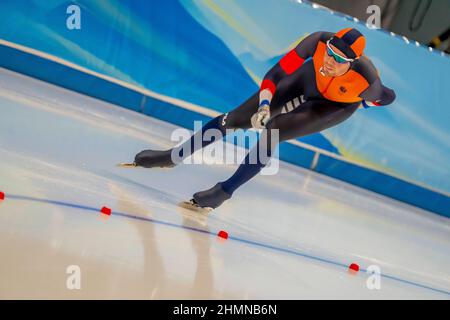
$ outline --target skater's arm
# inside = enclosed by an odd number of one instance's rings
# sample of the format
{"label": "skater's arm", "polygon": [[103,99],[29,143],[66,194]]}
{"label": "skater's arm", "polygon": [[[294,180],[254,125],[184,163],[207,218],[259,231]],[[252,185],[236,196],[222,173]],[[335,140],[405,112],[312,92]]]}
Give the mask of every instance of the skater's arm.
{"label": "skater's arm", "polygon": [[382,84],[380,79],[378,77],[360,96],[363,100],[362,104],[366,108],[374,106],[385,106],[391,104],[395,100],[396,96],[395,91],[387,87]]}
{"label": "skater's arm", "polygon": [[281,79],[293,73],[301,67],[306,59],[313,56],[314,52],[316,51],[317,45],[320,40],[324,35],[324,32],[315,32],[307,37],[298,44],[296,48],[287,53],[275,66],[273,66],[265,76],[260,87],[260,107],[265,105],[269,106],[273,96],[275,94],[277,85]]}
{"label": "skater's arm", "polygon": [[371,61],[367,56],[363,55],[356,63],[353,68],[353,70],[358,72],[367,82],[367,88],[361,92],[359,96],[362,100],[363,98],[362,105],[365,109],[373,106],[385,106],[391,104],[395,100],[396,96],[395,91],[387,87],[382,84],[379,71],[375,67]]}

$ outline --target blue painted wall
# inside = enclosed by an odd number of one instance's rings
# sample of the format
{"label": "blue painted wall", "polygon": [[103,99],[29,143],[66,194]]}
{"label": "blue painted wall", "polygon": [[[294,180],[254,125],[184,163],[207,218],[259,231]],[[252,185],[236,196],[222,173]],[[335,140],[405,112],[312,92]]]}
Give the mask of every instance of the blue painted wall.
{"label": "blue painted wall", "polygon": [[[162,94],[223,112],[236,107],[255,91],[264,74],[278,58],[305,35],[318,30],[332,31],[351,26],[356,27],[366,35],[368,42],[366,53],[380,70],[382,81],[397,92],[398,100],[389,107],[360,110],[347,122],[318,134],[302,138],[303,142],[343,156],[347,159],[375,169],[358,171],[358,166],[343,164],[331,158],[321,156],[317,167],[318,171],[415,205],[449,215],[450,171],[450,112],[445,91],[449,86],[450,59],[378,30],[371,30],[340,15],[287,0],[242,1],[140,0],[117,1],[5,0],[0,3],[0,38],[48,53],[92,70]],[[138,93],[68,68],[2,46],[0,65],[75,90],[190,128],[194,120],[207,120],[206,116],[152,99],[141,105],[142,95]],[[281,145],[280,157],[289,162],[307,167],[311,164],[313,152],[289,145]],[[70,30],[66,27],[67,7],[76,3],[81,9],[81,30]],[[402,179],[419,184],[411,188],[404,188]],[[260,16],[270,16],[270,20],[262,20]]]}

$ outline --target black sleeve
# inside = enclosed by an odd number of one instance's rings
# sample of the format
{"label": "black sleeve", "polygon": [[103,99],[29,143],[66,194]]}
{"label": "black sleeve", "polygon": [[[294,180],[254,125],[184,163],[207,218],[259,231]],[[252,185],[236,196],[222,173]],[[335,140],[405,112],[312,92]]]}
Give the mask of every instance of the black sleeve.
{"label": "black sleeve", "polygon": [[[287,74],[281,65],[281,60],[286,59],[292,59],[292,52],[294,51],[297,53],[298,57],[304,60],[308,58],[313,56],[316,50],[318,44],[320,40],[327,36],[328,36],[328,32],[320,32],[315,32],[309,35],[305,38],[291,51],[281,58],[279,62],[272,67],[266,74],[264,77],[264,80],[270,80],[276,85],[281,79],[287,75]],[[297,67],[300,68],[301,64]]]}
{"label": "black sleeve", "polygon": [[363,91],[360,95],[360,98],[364,99],[369,106],[383,106],[391,104],[396,98],[395,92],[391,89],[383,85],[380,78],[378,71],[370,59],[366,56],[363,56],[354,64],[353,69],[362,75],[366,79],[369,84],[368,88]]}
{"label": "black sleeve", "polygon": [[319,41],[324,39],[328,36],[328,32],[319,31],[313,33],[309,35],[305,38],[296,46],[295,50],[300,57],[304,59],[306,59],[313,56],[317,48]]}
{"label": "black sleeve", "polygon": [[361,93],[360,97],[369,103],[370,102],[376,105],[384,106],[391,104],[395,100],[396,96],[395,91],[387,87],[382,84],[380,79],[378,77],[366,90]]}

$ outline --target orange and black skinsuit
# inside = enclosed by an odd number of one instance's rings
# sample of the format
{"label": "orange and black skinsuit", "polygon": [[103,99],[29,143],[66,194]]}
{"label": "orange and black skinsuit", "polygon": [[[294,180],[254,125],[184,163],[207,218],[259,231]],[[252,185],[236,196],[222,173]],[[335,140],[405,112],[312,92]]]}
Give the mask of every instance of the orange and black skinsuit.
{"label": "orange and black skinsuit", "polygon": [[[279,142],[319,132],[336,125],[347,119],[357,110],[358,106],[381,106],[391,104],[395,98],[394,91],[382,85],[377,70],[369,59],[363,55],[365,39],[356,29],[348,28],[335,33],[327,32],[316,32],[308,36],[294,49],[288,53],[265,75],[259,91],[238,107],[211,120],[185,144],[191,144],[191,154],[195,149],[194,138],[198,135],[202,136],[207,129],[220,129],[225,136],[225,130],[231,128],[252,128],[251,117],[264,104],[269,105],[271,117],[265,128],[269,129],[278,129]],[[216,207],[229,198],[237,188],[257,174],[266,165],[260,161],[252,164],[249,160],[250,154],[263,147],[270,156],[274,146],[268,133],[266,139],[260,139],[258,146],[251,150],[234,175],[227,180],[219,183],[211,189],[194,194],[194,199],[201,207]],[[321,73],[327,42],[330,38],[332,44],[344,53],[347,58],[357,58],[344,75],[337,77],[328,77]],[[146,155],[144,151],[137,155],[135,160],[138,165],[146,166]],[[202,148],[212,142],[202,140]],[[183,158],[190,155],[184,153]]]}
{"label": "orange and black skinsuit", "polygon": [[[335,34],[328,32],[316,32],[307,37],[294,49],[285,55],[266,75],[261,85],[261,90],[268,89],[274,94],[276,93],[280,96],[286,97],[303,95],[305,100],[311,100],[324,99],[332,102],[347,103],[358,103],[364,101],[378,106],[391,104],[395,98],[393,90],[383,86],[376,70],[370,59],[363,55],[358,59],[351,63],[351,68],[344,75],[337,77],[326,77],[320,71],[326,51],[326,42],[334,37],[331,43],[342,50],[350,58],[356,58],[353,52],[345,50],[345,45],[340,45]],[[346,35],[354,30],[350,29]]]}

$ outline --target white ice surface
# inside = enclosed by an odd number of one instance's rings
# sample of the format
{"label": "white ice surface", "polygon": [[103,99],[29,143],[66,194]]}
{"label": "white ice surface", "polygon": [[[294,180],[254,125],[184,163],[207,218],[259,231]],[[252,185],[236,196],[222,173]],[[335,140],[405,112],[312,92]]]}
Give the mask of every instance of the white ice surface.
{"label": "white ice surface", "polygon": [[[176,126],[6,70],[0,68],[0,189],[7,196],[0,204],[0,298],[121,298],[158,299],[162,298],[257,299],[345,298],[366,299],[450,299],[450,220],[319,174],[282,163],[280,172],[274,176],[258,176],[238,190],[231,199],[207,217],[186,212],[176,206],[176,201],[188,199],[194,192],[208,188],[231,175],[238,165],[180,165],[172,169],[119,169],[115,163],[132,160],[137,151],[148,148],[164,149],[174,145],[168,137]],[[365,284],[370,275],[364,272],[371,264],[379,266],[382,274],[380,290],[369,290]],[[79,265],[81,272],[81,290],[69,290],[66,286],[69,265]],[[356,275],[349,274],[346,267],[354,261],[364,269]],[[215,236],[219,230],[226,230],[231,237],[224,242]],[[104,217],[98,211],[104,205],[114,210],[110,217]]]}

